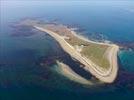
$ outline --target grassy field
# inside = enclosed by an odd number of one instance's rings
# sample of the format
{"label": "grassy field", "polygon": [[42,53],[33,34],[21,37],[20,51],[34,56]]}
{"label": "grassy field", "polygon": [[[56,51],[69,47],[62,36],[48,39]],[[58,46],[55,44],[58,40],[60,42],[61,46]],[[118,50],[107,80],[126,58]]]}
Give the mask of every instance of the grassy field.
{"label": "grassy field", "polygon": [[78,45],[79,46],[83,45],[84,46],[81,52],[82,56],[84,56],[88,58],[101,67],[105,69],[108,69],[110,66],[109,62],[105,56],[104,55],[105,52],[108,47],[109,46],[100,45],[92,43],[90,43],[86,41],[80,39],[74,36],[73,36],[68,40],[66,40],[67,42],[73,46]]}
{"label": "grassy field", "polygon": [[108,47],[109,46],[100,45],[93,43],[88,42],[78,38],[79,37],[77,37],[73,35],[72,35],[71,31],[66,28],[66,27],[62,25],[57,25],[52,24],[44,26],[46,27],[46,28],[55,32],[62,36],[64,36],[64,35],[68,37],[69,37],[69,39],[65,39],[70,45],[75,46],[82,46],[82,49],[80,53],[83,55],[81,56],[84,56],[88,58],[93,61],[93,62],[101,67],[106,69],[109,68],[110,65],[108,60],[107,59],[104,55],[105,52]]}

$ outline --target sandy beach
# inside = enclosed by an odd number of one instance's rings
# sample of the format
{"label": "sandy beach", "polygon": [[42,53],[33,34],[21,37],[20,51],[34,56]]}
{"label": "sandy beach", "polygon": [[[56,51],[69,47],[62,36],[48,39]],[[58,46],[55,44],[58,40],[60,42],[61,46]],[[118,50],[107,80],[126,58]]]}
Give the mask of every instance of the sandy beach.
{"label": "sandy beach", "polygon": [[64,51],[68,53],[72,58],[74,58],[80,62],[84,65],[85,65],[84,69],[89,72],[94,76],[99,79],[99,80],[104,82],[107,83],[112,83],[116,78],[118,70],[117,57],[117,53],[119,49],[119,47],[117,45],[113,44],[103,43],[91,41],[83,38],[83,37],[76,35],[74,31],[72,31],[72,34],[75,34],[75,36],[80,37],[78,38],[83,39],[89,42],[96,43],[100,45],[108,45],[110,46],[108,50],[107,51],[106,55],[108,60],[109,60],[110,64],[110,66],[108,70],[101,69],[99,66],[94,63],[89,59],[86,59],[88,58],[82,56],[79,52],[75,51],[77,50],[73,48],[75,47],[73,47],[68,43],[67,43],[63,37],[57,34],[57,33],[50,30],[43,28],[45,27],[37,26],[38,25],[34,26],[35,28],[39,30],[47,33],[51,36],[60,44]]}
{"label": "sandy beach", "polygon": [[57,61],[58,66],[57,71],[58,69],[58,73],[59,73],[71,80],[77,82],[81,84],[89,85],[93,85],[93,83],[89,80],[86,79],[82,77],[78,74],[73,71],[69,66],[61,62]]}

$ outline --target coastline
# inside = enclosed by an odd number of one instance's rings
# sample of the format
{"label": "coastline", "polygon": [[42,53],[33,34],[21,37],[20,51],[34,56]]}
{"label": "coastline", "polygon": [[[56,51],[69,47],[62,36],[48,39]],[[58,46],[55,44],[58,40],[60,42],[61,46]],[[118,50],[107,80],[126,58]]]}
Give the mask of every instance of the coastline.
{"label": "coastline", "polygon": [[[47,33],[55,39],[57,40],[57,41],[61,46],[64,50],[66,52],[72,57],[79,61],[80,62],[85,65],[84,69],[89,72],[94,76],[99,79],[99,80],[104,82],[107,83],[112,83],[115,79],[117,75],[118,70],[117,57],[117,53],[119,49],[119,47],[118,46],[114,44],[102,43],[91,41],[89,39],[88,43],[89,42],[106,45],[110,45],[111,48],[108,55],[108,58],[110,62],[110,68],[108,70],[104,70],[100,69],[100,67],[95,64],[90,60],[86,58],[81,56],[81,54],[76,51],[70,44],[65,41],[63,37],[62,37],[56,33],[47,29],[44,28],[36,25],[35,27],[34,25],[35,28],[39,30]],[[77,36],[81,39],[85,39],[80,37],[81,36],[75,35]],[[74,35],[74,33],[76,32],[72,31]]]}

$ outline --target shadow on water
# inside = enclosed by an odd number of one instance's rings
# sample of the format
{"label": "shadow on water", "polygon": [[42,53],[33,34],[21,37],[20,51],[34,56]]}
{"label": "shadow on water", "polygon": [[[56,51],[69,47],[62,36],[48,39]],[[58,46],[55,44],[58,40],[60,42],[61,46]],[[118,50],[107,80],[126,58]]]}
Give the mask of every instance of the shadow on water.
{"label": "shadow on water", "polygon": [[126,90],[124,89],[127,88],[130,90],[134,91],[134,73],[133,72],[129,72],[125,70],[122,66],[123,66],[121,62],[121,60],[118,56],[118,60],[119,70],[117,78],[113,84],[112,85],[122,90]]}
{"label": "shadow on water", "polygon": [[86,70],[85,71],[83,67],[84,67],[81,63],[75,60],[68,54],[64,51],[56,41],[53,42],[56,42],[56,43],[58,47],[55,48],[58,48],[59,52],[58,50],[55,54],[48,54],[48,55],[44,57],[40,57],[39,62],[43,63],[41,62],[43,62],[44,65],[52,65],[56,63],[56,60],[58,60],[69,66],[74,72],[87,79],[91,79],[92,75],[88,72]]}
{"label": "shadow on water", "polygon": [[91,79],[91,74],[85,70],[84,70],[83,66],[84,67],[80,62],[74,60],[71,56],[64,52],[64,57],[62,59],[63,63],[67,64],[72,70],[81,76],[87,79]]}

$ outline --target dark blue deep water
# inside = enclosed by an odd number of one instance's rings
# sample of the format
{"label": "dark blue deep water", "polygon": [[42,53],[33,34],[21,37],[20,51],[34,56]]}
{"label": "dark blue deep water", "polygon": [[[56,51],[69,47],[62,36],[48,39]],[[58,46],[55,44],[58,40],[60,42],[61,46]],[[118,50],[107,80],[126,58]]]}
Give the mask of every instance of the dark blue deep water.
{"label": "dark blue deep water", "polygon": [[[117,99],[124,100],[133,100],[134,98],[134,46],[134,1],[83,1],[67,1],[69,2],[57,1],[54,2],[46,1],[0,1],[0,65],[0,100],[84,100],[96,100],[100,99],[105,100],[109,100]],[[56,65],[57,66],[53,60],[53,56],[65,55],[63,51],[55,41],[50,37],[43,33],[37,31],[32,34],[24,35],[12,35],[21,33],[26,34],[30,31],[26,30],[17,31],[13,26],[13,24],[25,18],[29,18],[41,20],[48,21],[55,20],[61,23],[69,25],[78,27],[80,28],[79,32],[91,38],[97,39],[98,34],[101,33],[105,39],[109,40],[126,48],[120,50],[118,58],[120,67],[119,74],[114,84],[108,85],[89,87],[91,86],[83,86],[77,83],[75,83],[58,74],[54,69]],[[40,63],[44,62],[45,60],[52,61],[52,64],[46,64],[45,63],[43,67]],[[68,56],[63,56],[62,59],[66,60]],[[75,64],[71,66],[76,66]],[[72,62],[71,60],[68,62]]]}

